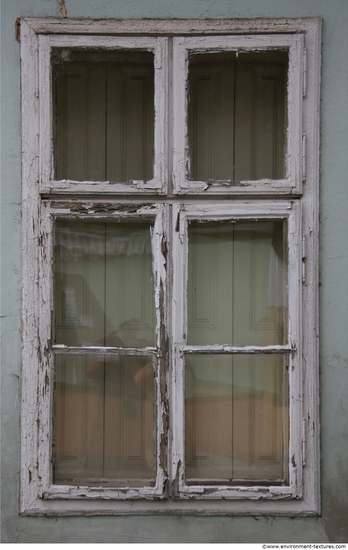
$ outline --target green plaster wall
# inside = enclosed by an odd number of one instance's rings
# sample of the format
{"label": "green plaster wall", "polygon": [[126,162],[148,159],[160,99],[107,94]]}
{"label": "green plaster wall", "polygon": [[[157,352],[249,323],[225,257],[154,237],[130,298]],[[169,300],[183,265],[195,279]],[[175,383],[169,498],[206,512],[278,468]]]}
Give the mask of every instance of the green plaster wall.
{"label": "green plaster wall", "polygon": [[321,465],[322,518],[177,517],[23,518],[18,516],[20,429],[21,293],[21,153],[20,130],[20,69],[19,46],[15,39],[15,21],[17,17],[61,17],[58,0],[1,0],[1,229],[1,335],[2,339],[1,362],[1,542],[273,542],[303,542],[348,541],[348,442],[347,438],[348,348],[348,264],[347,249],[348,237],[347,131],[348,89],[347,66],[348,42],[348,0],[65,0],[68,18],[243,18],[266,17],[272,18],[318,16],[323,17],[323,30],[321,108],[320,253],[320,333]]}

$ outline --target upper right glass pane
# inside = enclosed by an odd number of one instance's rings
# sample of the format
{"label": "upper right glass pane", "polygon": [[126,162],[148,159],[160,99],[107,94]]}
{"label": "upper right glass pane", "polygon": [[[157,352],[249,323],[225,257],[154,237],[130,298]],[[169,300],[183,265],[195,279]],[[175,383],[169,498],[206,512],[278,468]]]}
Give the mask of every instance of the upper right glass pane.
{"label": "upper right glass pane", "polygon": [[220,181],[237,182],[246,180],[281,179],[285,177],[285,162],[287,146],[287,87],[288,51],[273,50],[265,52],[221,51],[205,53],[191,53],[189,59],[188,133],[190,154],[189,179],[196,181]]}

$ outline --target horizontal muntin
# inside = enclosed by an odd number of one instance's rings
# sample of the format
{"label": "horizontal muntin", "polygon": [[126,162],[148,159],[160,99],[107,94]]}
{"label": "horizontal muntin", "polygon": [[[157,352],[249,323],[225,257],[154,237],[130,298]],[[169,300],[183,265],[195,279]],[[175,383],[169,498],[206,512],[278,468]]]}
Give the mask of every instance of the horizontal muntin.
{"label": "horizontal muntin", "polygon": [[295,344],[282,346],[283,345],[255,346],[250,345],[246,346],[231,345],[223,344],[221,345],[195,346],[192,345],[188,346],[183,346],[182,352],[189,354],[208,354],[212,353],[217,354],[288,354],[296,351],[296,347]]}
{"label": "horizontal muntin", "polygon": [[52,352],[56,354],[74,354],[76,355],[83,354],[112,355],[139,355],[143,356],[154,355],[159,356],[160,352],[157,348],[153,347],[140,348],[120,347],[87,346],[81,346],[77,347],[73,346],[67,346],[63,344],[56,344],[51,347]]}

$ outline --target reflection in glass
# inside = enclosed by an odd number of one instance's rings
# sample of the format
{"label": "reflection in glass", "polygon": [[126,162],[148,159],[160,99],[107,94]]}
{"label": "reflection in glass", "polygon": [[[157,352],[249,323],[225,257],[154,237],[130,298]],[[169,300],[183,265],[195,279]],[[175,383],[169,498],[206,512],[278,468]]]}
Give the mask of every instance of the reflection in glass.
{"label": "reflection in glass", "polygon": [[101,484],[116,480],[118,485],[153,485],[155,473],[154,448],[154,376],[155,362],[153,356],[91,355],[58,355],[55,360],[56,375],[55,384],[54,432],[55,436],[54,453],[55,457],[54,470],[54,483],[78,483]]}
{"label": "reflection in glass", "polygon": [[153,175],[154,133],[154,55],[150,52],[132,51],[134,52],[54,49],[52,57],[54,78],[55,134],[56,179],[60,179],[128,182],[132,180],[151,180]]}
{"label": "reflection in glass", "polygon": [[188,484],[201,483],[203,479],[207,483],[235,483],[256,480],[268,484],[286,484],[288,480],[288,357],[279,355],[186,355],[186,442],[185,446],[186,464],[186,480]]}
{"label": "reflection in glass", "polygon": [[125,347],[145,347],[154,345],[154,287],[152,275],[152,266],[150,222],[89,222],[57,221],[55,228],[55,343],[71,346],[82,346],[91,345]]}
{"label": "reflection in glass", "polygon": [[261,220],[257,221],[239,220],[235,222],[225,221],[212,221],[206,222],[190,221],[188,231],[189,246],[187,295],[188,305],[188,329],[187,344],[192,345],[232,344],[237,345],[284,345],[287,339],[287,292],[286,220]]}
{"label": "reflection in glass", "polygon": [[189,66],[189,96],[188,119],[190,158],[190,172],[189,176],[192,180],[205,181],[225,180],[230,181],[255,180],[264,178],[277,179],[285,177],[285,162],[287,115],[286,84],[288,54],[284,51],[254,52],[242,52],[232,52],[198,53],[190,55]]}

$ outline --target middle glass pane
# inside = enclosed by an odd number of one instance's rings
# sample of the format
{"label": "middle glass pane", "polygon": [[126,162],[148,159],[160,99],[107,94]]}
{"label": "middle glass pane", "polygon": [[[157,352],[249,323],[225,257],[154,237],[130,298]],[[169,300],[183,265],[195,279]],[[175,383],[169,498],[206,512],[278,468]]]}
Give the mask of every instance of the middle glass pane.
{"label": "middle glass pane", "polygon": [[154,331],[154,286],[152,274],[151,230],[151,222],[133,220],[129,222],[57,221],[55,229],[55,343],[70,346],[86,346],[91,345],[121,347],[140,347],[153,346],[155,342]]}
{"label": "middle glass pane", "polygon": [[235,222],[227,221],[190,221],[188,231],[189,244],[187,296],[188,306],[188,325],[187,344],[192,345],[204,345],[225,344],[262,346],[267,345],[284,345],[287,339],[287,291],[286,220],[239,220]]}

